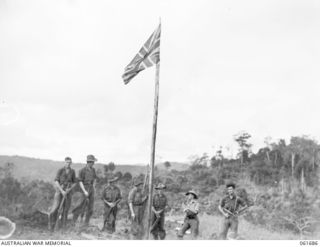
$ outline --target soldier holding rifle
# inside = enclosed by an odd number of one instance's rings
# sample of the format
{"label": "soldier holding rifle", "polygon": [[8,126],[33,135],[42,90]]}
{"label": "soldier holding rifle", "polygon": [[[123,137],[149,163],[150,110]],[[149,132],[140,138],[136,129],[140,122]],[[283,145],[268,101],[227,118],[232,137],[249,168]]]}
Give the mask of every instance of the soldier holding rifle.
{"label": "soldier holding rifle", "polygon": [[73,220],[75,224],[80,214],[85,214],[85,219],[84,226],[88,226],[89,225],[89,221],[93,213],[94,199],[94,182],[97,178],[95,170],[93,167],[94,163],[98,160],[93,156],[95,155],[88,155],[87,158],[87,162],[86,166],[79,171],[79,183],[82,193],[81,195],[82,197],[80,201],[79,205],[76,206],[73,211]]}
{"label": "soldier holding rifle", "polygon": [[182,227],[179,231],[177,235],[179,239],[182,239],[186,231],[189,229],[191,230],[192,238],[195,239],[197,238],[199,231],[199,220],[197,214],[198,216],[199,210],[199,204],[197,200],[198,198],[198,194],[197,196],[196,192],[191,190],[186,193],[187,199],[187,203],[183,205],[185,216],[184,222]]}
{"label": "soldier holding rifle", "polygon": [[237,237],[238,227],[238,216],[248,208],[248,207],[245,201],[241,198],[237,196],[236,195],[234,191],[235,189],[235,184],[233,183],[228,183],[226,186],[228,195],[223,198],[220,202],[219,207],[220,212],[224,215],[224,218],[222,226],[222,230],[220,235],[221,239],[226,239],[227,237],[228,231],[230,227],[234,239],[235,238]]}
{"label": "soldier holding rifle", "polygon": [[145,203],[148,198],[146,195],[145,197],[142,189],[143,187],[143,181],[139,179],[135,179],[134,183],[134,187],[130,190],[128,197],[128,201],[131,221],[131,235],[132,233],[134,239],[142,239],[144,230],[143,227],[143,220],[145,207]]}
{"label": "soldier holding rifle", "polygon": [[118,209],[117,205],[121,200],[121,194],[120,190],[115,184],[118,179],[118,177],[112,177],[108,179],[108,185],[104,188],[102,196],[102,199],[104,203],[104,219],[102,231],[105,230],[109,233],[111,234],[115,232],[115,227],[116,217]]}
{"label": "soldier holding rifle", "polygon": [[61,225],[64,229],[66,227],[68,212],[70,208],[71,204],[71,196],[72,198],[71,192],[76,184],[76,178],[74,169],[71,168],[72,160],[70,157],[65,157],[65,166],[58,170],[55,180],[56,192],[55,192],[53,205],[49,214],[49,230],[53,231],[55,227],[57,228],[60,215],[61,215]]}
{"label": "soldier holding rifle", "polygon": [[166,232],[164,228],[165,218],[165,211],[167,204],[167,197],[164,195],[163,190],[167,188],[164,184],[160,183],[155,187],[156,193],[153,197],[152,203],[153,202],[151,219],[152,225],[150,231],[152,234],[154,239],[157,240],[164,240],[166,235]]}

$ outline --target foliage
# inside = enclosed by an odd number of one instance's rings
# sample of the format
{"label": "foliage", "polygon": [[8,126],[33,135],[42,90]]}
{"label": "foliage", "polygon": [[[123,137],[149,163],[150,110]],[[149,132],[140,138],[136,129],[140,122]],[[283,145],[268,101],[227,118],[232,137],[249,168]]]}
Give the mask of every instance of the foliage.
{"label": "foliage", "polygon": [[[198,192],[201,205],[201,212],[213,215],[220,215],[218,208],[219,201],[225,194],[225,184],[230,180],[237,184],[236,193],[248,203],[251,207],[245,215],[245,219],[255,225],[268,228],[272,230],[291,231],[298,235],[302,238],[311,232],[316,231],[316,219],[320,218],[319,212],[320,204],[319,194],[320,168],[320,146],[316,141],[306,136],[298,137],[292,137],[287,144],[283,139],[272,143],[270,138],[265,140],[265,146],[261,147],[257,152],[253,153],[249,142],[250,134],[244,132],[234,138],[239,145],[240,160],[229,159],[223,156],[221,147],[212,158],[206,153],[191,156],[189,169],[179,171],[168,161],[164,163],[167,169],[158,169],[155,173],[155,183],[161,182],[166,184],[167,188],[166,193],[169,203],[169,207],[182,214],[180,205],[185,198],[185,192],[192,189]],[[13,176],[15,168],[14,163],[6,163],[0,169],[0,214],[7,216],[18,216],[21,212],[25,213],[33,209],[36,203],[43,198],[49,207],[51,202],[54,194],[54,188],[52,184],[37,180],[31,181],[19,181]],[[117,183],[121,191],[123,199],[120,203],[119,217],[126,217],[128,208],[127,201],[128,193],[132,186],[133,177],[131,173],[123,171],[117,171],[115,164],[111,162],[99,171],[97,169],[98,179],[96,185],[96,199],[94,213],[94,217],[101,217],[104,205],[100,198],[109,175],[115,175],[120,178]],[[75,202],[79,195],[77,187],[74,196]],[[145,174],[141,174],[137,177],[145,178]]]}
{"label": "foliage", "polygon": [[171,167],[171,163],[168,161],[167,161],[163,163],[165,164],[164,165],[166,169],[169,169]]}
{"label": "foliage", "polygon": [[203,153],[201,156],[191,156],[190,159],[191,166],[190,167],[191,170],[195,170],[200,169],[207,167],[207,165],[209,161],[209,157],[207,153]]}
{"label": "foliage", "polygon": [[43,205],[48,203],[52,200],[54,193],[53,184],[37,180],[30,181],[22,183],[13,177],[14,164],[12,162],[10,165],[6,164],[1,168],[0,189],[0,203],[1,205],[0,214],[6,216],[14,218],[19,216],[20,214],[24,214],[33,210],[36,205],[37,207],[40,201]]}
{"label": "foliage", "polygon": [[108,165],[108,169],[111,173],[112,172],[114,171],[116,167],[114,162],[110,162]]}
{"label": "foliage", "polygon": [[249,156],[251,149],[252,144],[249,143],[249,138],[250,140],[251,136],[249,133],[245,132],[240,132],[234,136],[234,140],[238,143],[239,147],[239,152],[238,156],[240,157],[241,164],[245,163],[249,161]]}
{"label": "foliage", "polygon": [[319,219],[319,213],[312,208],[317,199],[312,195],[304,193],[304,192],[298,189],[289,194],[271,194],[267,192],[259,194],[256,201],[256,205],[246,214],[246,219],[251,222],[258,225],[267,225],[270,229],[289,230],[299,234],[300,234],[301,239],[306,233],[314,231],[317,223],[315,219]]}
{"label": "foliage", "polygon": [[124,176],[123,175],[121,171],[119,171],[115,173],[115,176],[120,179]]}
{"label": "foliage", "polygon": [[132,177],[131,173],[127,172],[125,172],[122,177],[123,180],[125,181],[129,181],[133,178]]}

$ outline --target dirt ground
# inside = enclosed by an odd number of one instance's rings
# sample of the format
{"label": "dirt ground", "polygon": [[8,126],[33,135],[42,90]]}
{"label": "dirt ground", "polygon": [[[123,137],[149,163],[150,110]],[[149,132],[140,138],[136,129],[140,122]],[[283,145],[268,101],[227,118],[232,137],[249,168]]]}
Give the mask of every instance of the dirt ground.
{"label": "dirt ground", "polygon": [[[85,230],[78,226],[74,227],[69,227],[66,231],[59,230],[55,232],[49,232],[45,226],[38,227],[35,225],[26,224],[26,221],[16,222],[17,225],[16,230],[11,239],[17,239],[32,240],[37,239],[42,240],[46,239],[73,240],[79,240],[83,239],[88,240],[126,240],[131,239],[130,234],[130,222],[126,219],[121,219],[117,220],[116,231],[113,235],[99,230],[102,228],[102,219],[92,218],[90,222],[90,226]],[[254,240],[298,240],[300,236],[287,232],[271,231],[251,224],[243,219],[240,219],[239,228],[239,239]],[[200,215],[200,231],[198,239],[203,240],[211,240],[218,239],[222,218],[218,216],[204,215]],[[166,229],[167,233],[166,240],[176,240],[176,228],[179,227],[183,220],[183,215],[176,215],[174,216],[166,216]],[[317,236],[307,236],[306,239],[317,239]],[[184,239],[188,240],[191,239],[189,234],[186,234]]]}

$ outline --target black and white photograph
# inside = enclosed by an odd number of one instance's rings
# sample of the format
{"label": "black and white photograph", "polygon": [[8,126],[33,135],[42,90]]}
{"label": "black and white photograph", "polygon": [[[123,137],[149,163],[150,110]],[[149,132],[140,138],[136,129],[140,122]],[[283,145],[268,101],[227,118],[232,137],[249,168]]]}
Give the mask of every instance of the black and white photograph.
{"label": "black and white photograph", "polygon": [[75,241],[93,240],[92,244],[112,240],[146,240],[182,240],[178,244],[194,240],[210,240],[209,244],[230,243],[242,240],[294,240],[295,246],[320,244],[320,66],[320,1],[314,0],[116,0],[0,0],[0,245],[15,245],[70,246]]}

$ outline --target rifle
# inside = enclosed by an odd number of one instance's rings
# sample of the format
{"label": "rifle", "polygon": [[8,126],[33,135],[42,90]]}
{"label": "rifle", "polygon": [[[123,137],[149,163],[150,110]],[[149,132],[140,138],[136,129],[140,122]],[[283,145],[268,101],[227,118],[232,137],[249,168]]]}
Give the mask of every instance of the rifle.
{"label": "rifle", "polygon": [[223,208],[224,211],[229,214],[228,218],[230,215],[236,217],[239,215],[237,214],[232,213],[230,210],[229,210],[225,208]]}
{"label": "rifle", "polygon": [[107,200],[103,200],[105,204],[106,204],[110,207],[110,208],[108,215],[107,214],[104,218],[103,226],[101,231],[103,231],[105,229],[106,219],[107,219],[111,216],[109,215],[112,215],[116,206],[112,207],[109,206],[109,204],[105,201]]}
{"label": "rifle", "polygon": [[63,208],[65,203],[66,197],[68,195],[64,196],[63,197],[60,203],[57,216],[55,224],[54,231],[58,230],[58,227],[59,219],[63,212]]}
{"label": "rifle", "polygon": [[81,222],[82,222],[85,212],[86,209],[89,203],[89,196],[91,192],[91,187],[89,187],[88,191],[87,189],[88,195],[88,196],[83,195],[85,196],[85,199],[83,203],[80,215],[81,217]]}
{"label": "rifle", "polygon": [[[232,213],[231,211],[225,208],[222,209],[229,214],[230,215],[231,215],[235,217],[240,216],[248,207],[249,206],[244,206],[246,207],[242,207],[239,211],[238,210],[236,214]],[[234,208],[235,209],[236,209],[238,197],[236,197]]]}
{"label": "rifle", "polygon": [[[57,218],[55,224],[54,230],[56,231],[58,229],[58,225],[59,219],[62,214],[64,209],[64,205],[66,200],[66,198],[68,195],[77,184],[75,182],[70,188],[69,185],[70,187],[70,183],[68,186],[69,188],[66,189],[66,195],[64,196],[63,197],[60,203],[58,211]],[[63,222],[63,217],[62,220]]]}
{"label": "rifle", "polygon": [[156,220],[152,225],[150,229],[150,232],[154,230],[155,226],[157,225],[161,218],[161,216],[157,217],[159,216],[155,216],[158,218]]}
{"label": "rifle", "polygon": [[114,207],[112,207],[108,204],[110,203],[104,199],[103,198],[103,202],[109,206],[109,207],[113,209],[113,208],[117,207],[117,205],[121,200],[121,198],[116,201],[114,202],[110,202],[115,204]]}
{"label": "rifle", "polygon": [[81,215],[81,222],[82,222],[85,212],[86,209],[89,203],[89,197],[86,197],[84,202],[83,203],[81,212],[80,217]]}
{"label": "rifle", "polygon": [[[156,220],[152,225],[150,229],[150,232],[154,230],[154,229],[160,220],[161,218],[160,214],[158,217],[156,214],[157,219]],[[163,211],[162,209],[161,214]]]}

